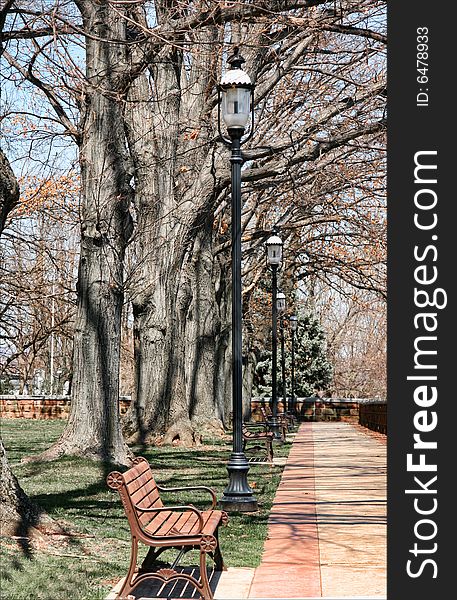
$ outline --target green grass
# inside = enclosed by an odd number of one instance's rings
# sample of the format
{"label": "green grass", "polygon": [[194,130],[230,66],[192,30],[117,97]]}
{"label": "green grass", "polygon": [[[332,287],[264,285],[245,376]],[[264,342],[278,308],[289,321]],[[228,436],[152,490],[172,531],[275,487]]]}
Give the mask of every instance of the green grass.
{"label": "green grass", "polygon": [[[126,573],[130,550],[128,525],[118,495],[107,488],[105,481],[107,470],[105,465],[78,458],[66,457],[54,462],[21,464],[21,458],[38,452],[50,446],[59,436],[65,425],[62,421],[44,421],[16,419],[2,421],[2,435],[11,465],[23,488],[38,505],[52,517],[60,521],[71,535],[67,537],[55,536],[39,540],[31,552],[25,541],[2,538],[1,583],[0,599],[5,600],[68,600],[96,600],[104,598],[118,579]],[[249,514],[231,513],[228,526],[220,529],[220,541],[225,561],[228,566],[255,566],[259,564],[264,541],[267,531],[267,518],[282,471],[281,467],[258,464],[251,467],[249,477],[259,504],[259,512]],[[141,454],[149,460],[159,484],[166,486],[207,485],[214,488],[219,498],[227,483],[226,463],[231,447],[219,441],[213,442],[191,449],[175,447],[149,447],[145,450],[133,449],[136,454]],[[178,497],[169,497],[169,503],[191,503],[204,509],[206,497],[197,498],[194,493],[180,493]],[[288,455],[290,443],[275,449],[275,456]],[[183,563],[197,564],[197,553],[188,553]]]}

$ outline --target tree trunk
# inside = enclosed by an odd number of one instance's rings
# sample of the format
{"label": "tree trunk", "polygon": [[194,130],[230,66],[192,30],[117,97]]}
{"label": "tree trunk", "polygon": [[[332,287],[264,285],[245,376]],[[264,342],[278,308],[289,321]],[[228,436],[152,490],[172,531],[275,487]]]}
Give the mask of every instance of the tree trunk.
{"label": "tree trunk", "polygon": [[164,442],[178,441],[186,445],[198,442],[203,433],[217,434],[222,432],[223,398],[218,388],[222,354],[219,345],[225,346],[227,334],[222,331],[215,286],[219,276],[217,263],[214,259],[213,236],[214,209],[218,195],[223,187],[215,174],[215,165],[220,159],[214,148],[212,127],[208,127],[212,108],[209,92],[213,87],[215,60],[213,47],[204,45],[208,38],[213,39],[217,32],[210,30],[198,33],[200,45],[193,48],[189,68],[183,67],[183,52],[173,46],[163,46],[159,60],[151,69],[152,87],[145,74],[138,78],[131,90],[129,100],[133,109],[126,112],[129,146],[135,167],[135,203],[138,213],[136,256],[137,262],[131,292],[134,320],[136,387],[131,407],[125,419],[125,432],[142,440],[162,434]]}
{"label": "tree trunk", "polygon": [[205,227],[200,229],[184,251],[179,252],[180,240],[172,240],[176,245],[174,252],[160,252],[154,271],[149,271],[150,280],[156,282],[151,291],[140,299],[139,293],[135,298],[133,305],[135,321],[134,327],[136,372],[136,391],[132,405],[126,420],[127,431],[131,434],[139,432],[144,440],[151,435],[164,434],[164,443],[176,441],[188,445],[199,442],[201,435],[218,435],[223,431],[222,423],[225,412],[225,389],[221,380],[221,372],[226,366],[227,329],[222,327],[215,289],[215,280],[218,274],[212,251],[212,213]]}
{"label": "tree trunk", "polygon": [[0,486],[0,521],[2,534],[7,535],[16,535],[23,536],[28,528],[37,524],[40,512],[38,508],[32,503],[19,484],[10,467],[2,440],[0,439],[0,455],[1,463]]}
{"label": "tree trunk", "polygon": [[245,351],[243,358],[243,419],[246,421],[250,420],[251,414],[251,405],[253,384],[256,361],[255,351]]}
{"label": "tree trunk", "polygon": [[[0,461],[1,465],[0,478],[0,529],[3,535],[17,535],[23,537],[30,527],[37,523],[39,515],[39,510],[30,500],[21,487],[12,471],[8,461],[2,440],[0,436]],[[18,202],[19,196],[19,186],[15,176],[4,153],[0,149],[0,237],[3,231],[8,214]]]}
{"label": "tree trunk", "polygon": [[125,21],[117,16],[106,1],[98,3],[86,2],[82,4],[85,30],[95,38],[86,37],[87,92],[83,109],[80,154],[82,197],[81,224],[81,250],[77,288],[78,300],[74,342],[73,373],[70,416],[66,429],[56,444],[41,455],[30,459],[53,459],[65,454],[74,454],[118,464],[128,464],[131,454],[122,436],[119,409],[119,381],[121,320],[123,301],[123,264],[126,245],[132,232],[132,222],[129,210],[132,193],[130,185],[123,118],[123,104],[117,93],[116,77],[125,64],[125,46],[107,40],[125,39]]}
{"label": "tree trunk", "polygon": [[[184,403],[186,420],[190,420],[192,429],[197,442],[200,435],[217,435],[221,433],[224,410],[216,391],[217,385],[216,375],[218,342],[221,334],[221,321],[215,296],[215,272],[216,264],[213,259],[212,244],[212,214],[210,213],[206,227],[198,232],[191,249],[188,252],[181,273],[181,282],[185,290],[186,298],[185,303],[186,311],[181,313],[182,325],[182,335],[178,341],[183,351],[184,378],[185,384]],[[166,442],[171,442],[174,436],[179,434],[180,424],[174,422],[172,411],[167,426]]]}
{"label": "tree trunk", "polygon": [[0,235],[5,227],[6,221],[8,215],[18,203],[20,194],[17,180],[11,168],[8,159],[0,148]]}

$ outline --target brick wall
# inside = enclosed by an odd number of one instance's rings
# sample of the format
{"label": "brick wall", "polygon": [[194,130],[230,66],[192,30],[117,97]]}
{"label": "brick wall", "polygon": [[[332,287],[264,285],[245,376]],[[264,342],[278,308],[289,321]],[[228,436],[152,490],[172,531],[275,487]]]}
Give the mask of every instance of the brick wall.
{"label": "brick wall", "polygon": [[[0,398],[0,417],[5,418],[51,419],[64,419],[68,418],[70,407],[70,396],[54,396],[50,397],[40,396],[1,395]],[[120,402],[120,408],[121,414],[125,413],[130,403],[130,398],[126,397],[121,397]]]}
{"label": "brick wall", "polygon": [[384,434],[387,434],[387,402],[374,402],[368,402],[360,404],[360,412],[359,423],[365,427]]}
{"label": "brick wall", "polygon": [[[359,401],[355,399],[323,399],[316,397],[308,398],[297,398],[295,403],[296,407],[296,412],[301,421],[341,421],[358,422],[359,418]],[[268,403],[268,399],[254,398],[251,403],[252,414],[255,420],[261,420],[258,417],[262,403]],[[280,413],[283,409],[283,403],[279,400],[278,407]]]}
{"label": "brick wall", "polygon": [[[340,421],[357,422],[366,427],[382,433],[387,433],[387,402],[371,401],[356,399],[336,399],[300,398],[296,400],[297,413],[300,419],[306,421]],[[42,397],[34,396],[2,395],[0,399],[0,417],[5,418],[53,419],[67,419],[70,409],[70,396],[64,396]],[[254,398],[251,403],[252,420],[262,421],[263,417],[259,407],[264,403],[268,403],[268,399]],[[129,397],[120,397],[120,411],[123,415],[127,410],[131,401]],[[278,404],[279,412],[283,412],[283,405],[280,400]]]}
{"label": "brick wall", "polygon": [[[300,420],[305,421],[344,421],[358,423],[366,427],[382,433],[387,433],[387,403],[384,401],[367,399],[337,398],[329,398],[309,397],[309,398],[296,398],[296,413]],[[253,398],[251,403],[252,415],[253,420],[264,420],[260,411],[260,405],[270,403],[269,399]],[[279,412],[283,411],[283,402],[278,401]]]}

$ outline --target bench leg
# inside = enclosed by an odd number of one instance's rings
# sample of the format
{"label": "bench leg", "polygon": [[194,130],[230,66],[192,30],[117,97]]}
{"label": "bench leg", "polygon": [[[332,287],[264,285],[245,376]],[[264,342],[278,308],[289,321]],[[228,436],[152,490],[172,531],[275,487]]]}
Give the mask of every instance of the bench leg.
{"label": "bench leg", "polygon": [[217,541],[217,545],[215,550],[213,554],[213,558],[215,565],[217,571],[225,571],[227,570],[223,560],[223,558],[220,547],[219,542],[218,530],[217,528],[214,534]]}
{"label": "bench leg", "polygon": [[150,571],[154,565],[157,559],[167,548],[165,547],[156,549],[155,547],[150,547],[148,552],[141,565],[139,573]]}
{"label": "bench leg", "polygon": [[216,570],[222,572],[222,571],[226,571],[227,569],[224,563],[221,551],[220,550],[219,545],[215,552],[214,559]]}
{"label": "bench leg", "polygon": [[203,587],[202,592],[201,600],[213,600],[213,595],[210,586],[207,573],[206,562],[206,552],[200,549],[200,579]]}
{"label": "bench leg", "polygon": [[133,588],[132,581],[133,576],[136,570],[137,563],[138,547],[138,541],[136,537],[132,537],[132,544],[131,551],[130,564],[128,572],[125,578],[124,583],[121,588],[118,594],[118,598],[122,598],[125,594],[127,597]]}
{"label": "bench leg", "polygon": [[273,460],[273,447],[272,440],[267,438],[266,443],[267,454],[267,458],[271,463]]}

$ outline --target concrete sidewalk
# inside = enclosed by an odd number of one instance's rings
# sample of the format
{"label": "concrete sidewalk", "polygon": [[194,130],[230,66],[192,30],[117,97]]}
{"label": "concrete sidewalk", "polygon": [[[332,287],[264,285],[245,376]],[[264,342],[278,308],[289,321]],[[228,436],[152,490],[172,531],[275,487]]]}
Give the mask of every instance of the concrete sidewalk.
{"label": "concrete sidewalk", "polygon": [[[261,564],[257,569],[241,568],[229,568],[227,572],[210,574],[215,600],[240,600],[245,598],[282,599],[303,598],[308,600],[322,598],[338,600],[351,598],[380,600],[386,596],[386,437],[374,434],[356,425],[342,422],[301,423],[294,440],[275,498],[269,520],[268,536],[264,546]],[[199,597],[194,589],[187,585],[186,589],[172,592],[172,598]],[[134,594],[138,600],[168,595],[154,593],[150,589]],[[108,598],[116,598],[115,590]]]}
{"label": "concrete sidewalk", "polygon": [[357,426],[342,422],[302,423],[294,441],[270,515],[268,537],[265,543],[261,565],[256,569],[249,594],[249,598],[378,598],[386,596],[386,445],[381,436],[372,435]]}

